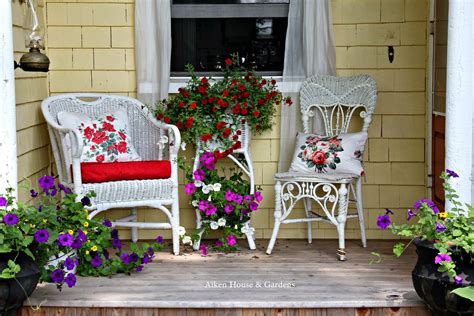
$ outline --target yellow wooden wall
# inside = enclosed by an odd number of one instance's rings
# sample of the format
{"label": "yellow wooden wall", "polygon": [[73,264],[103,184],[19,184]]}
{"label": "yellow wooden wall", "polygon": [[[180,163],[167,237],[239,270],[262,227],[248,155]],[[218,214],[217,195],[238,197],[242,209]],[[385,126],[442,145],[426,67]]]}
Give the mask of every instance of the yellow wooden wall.
{"label": "yellow wooden wall", "polygon": [[[19,194],[19,198],[24,201],[29,199],[29,193],[22,189],[21,187],[28,184],[29,181],[35,181],[42,175],[49,173],[50,159],[49,140],[47,130],[40,109],[40,104],[42,100],[48,96],[48,78],[46,73],[39,73],[25,72],[20,69],[16,69],[15,74],[17,113],[18,170],[18,177],[20,187]],[[15,59],[19,62],[21,55],[27,51],[25,46],[23,26],[24,22],[24,15],[26,4],[22,3],[18,0],[12,0],[13,18],[14,47]],[[39,0],[39,5],[38,12],[41,16],[45,16],[45,6],[44,1]]]}
{"label": "yellow wooden wall", "polygon": [[[370,74],[376,79],[379,89],[379,100],[372,125],[369,132],[370,137],[365,158],[367,175],[365,179],[364,192],[368,238],[390,238],[388,234],[377,229],[375,219],[386,206],[396,211],[396,218],[403,219],[407,208],[417,199],[425,195],[426,74],[427,46],[426,33],[428,0],[332,0],[334,30],[337,58],[337,67],[339,75]],[[46,5],[48,53],[52,63],[48,83],[45,76],[18,80],[19,87],[24,83],[35,87],[36,94],[23,101],[36,109],[38,103],[30,103],[51,94],[70,92],[102,92],[126,95],[134,97],[136,93],[134,54],[134,0],[47,0]],[[256,170],[256,182],[262,185],[265,198],[262,207],[253,218],[257,238],[269,238],[272,229],[274,200],[273,179],[278,160],[280,127],[278,119],[273,131],[254,138],[252,148]],[[20,165],[37,166],[22,173],[28,176],[44,169],[48,165],[47,144],[39,115],[32,122],[29,116],[19,112],[19,126],[34,126],[19,132],[19,140],[25,132],[42,131],[42,136],[29,141],[28,146],[22,144],[18,147],[28,152],[20,157]],[[290,238],[304,238],[306,233],[304,223],[285,225],[280,231],[280,236]],[[181,221],[188,229],[193,227],[194,213],[190,208],[188,200],[181,191]],[[314,226],[314,236],[321,238],[333,238],[337,236],[334,227],[321,223]],[[359,238],[358,223],[349,220],[347,234],[348,238]],[[395,46],[395,58],[393,63],[388,62],[387,45]],[[143,210],[139,216],[151,220],[157,217]],[[140,237],[153,238],[157,232],[143,231]],[[49,91],[43,89],[47,83]]]}

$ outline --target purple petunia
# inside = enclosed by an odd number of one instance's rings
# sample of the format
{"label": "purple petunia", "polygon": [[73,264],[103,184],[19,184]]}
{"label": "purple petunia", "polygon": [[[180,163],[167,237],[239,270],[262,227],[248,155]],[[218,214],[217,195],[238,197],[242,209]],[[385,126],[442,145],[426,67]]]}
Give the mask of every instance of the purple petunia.
{"label": "purple petunia", "polygon": [[141,272],[143,270],[144,266],[143,265],[139,265],[136,269],[136,272]]}
{"label": "purple petunia", "polygon": [[75,286],[76,282],[76,276],[72,273],[68,273],[65,279],[65,282],[69,288],[71,288]]}
{"label": "purple petunia", "polygon": [[114,248],[121,249],[122,247],[122,241],[119,239],[116,238],[112,239],[112,245]]}
{"label": "purple petunia", "polygon": [[105,226],[110,228],[111,226],[112,228],[112,222],[108,219],[104,219],[103,223],[101,223]]}
{"label": "purple petunia", "polygon": [[31,189],[30,191],[30,195],[31,197],[36,198],[38,196],[38,192],[34,191],[36,190]]}
{"label": "purple petunia", "polygon": [[149,256],[152,257],[153,257],[154,252],[153,247],[149,246],[148,248],[148,252],[147,250]]}
{"label": "purple petunia", "polygon": [[446,174],[450,177],[457,178],[460,176],[457,173],[452,170],[448,169],[446,169]]}
{"label": "purple petunia", "polygon": [[194,183],[190,183],[185,185],[185,192],[187,195],[191,195],[196,191],[196,187]]}
{"label": "purple petunia", "polygon": [[83,243],[85,243],[87,240],[87,235],[80,229],[78,229],[76,233],[77,233],[77,238]]}
{"label": "purple petunia", "polygon": [[205,178],[205,173],[202,169],[198,169],[193,173],[194,175],[195,180],[199,181],[203,181]]}
{"label": "purple petunia", "polygon": [[250,202],[249,205],[249,209],[252,211],[256,211],[258,208],[258,203],[256,202]]}
{"label": "purple petunia", "polygon": [[232,213],[235,209],[235,208],[232,204],[228,203],[225,207],[224,210],[226,214],[228,214]]}
{"label": "purple petunia", "polygon": [[49,232],[45,229],[40,229],[34,234],[34,238],[36,242],[40,243],[44,243],[48,241],[49,237]]}
{"label": "purple petunia", "polygon": [[111,236],[113,239],[117,239],[119,238],[119,234],[117,229],[115,229],[111,231]]}
{"label": "purple petunia", "polygon": [[205,213],[207,215],[205,216],[210,216],[215,214],[217,211],[217,207],[212,205],[210,205],[208,209],[207,209]]}
{"label": "purple petunia", "polygon": [[52,271],[51,275],[50,275],[53,282],[56,283],[62,283],[64,280],[64,271],[60,269],[55,269],[57,270]]}
{"label": "purple petunia", "polygon": [[158,244],[159,242],[161,245],[164,241],[164,240],[163,236],[159,235],[161,236],[157,236],[157,238],[155,239]]}
{"label": "purple petunia", "polygon": [[7,214],[3,216],[3,222],[7,225],[16,225],[18,223],[19,219],[17,215],[16,214],[8,213]]}
{"label": "purple petunia", "polygon": [[455,284],[458,285],[462,285],[463,280],[461,276],[458,275],[454,277]]}
{"label": "purple petunia", "polygon": [[139,259],[139,257],[137,253],[131,253],[129,257],[131,262],[137,262]]}
{"label": "purple petunia", "polygon": [[58,235],[58,242],[61,246],[68,247],[72,246],[73,242],[74,242],[74,238],[70,235],[65,233]]}
{"label": "purple petunia", "polygon": [[407,214],[407,221],[411,220],[414,217],[418,215],[412,211],[414,210],[408,209]]}
{"label": "purple petunia", "polygon": [[432,209],[434,214],[440,213],[439,212],[439,210],[437,206],[436,205],[432,205],[434,206],[431,206],[431,210]]}
{"label": "purple petunia", "polygon": [[102,260],[99,254],[96,255],[96,256],[92,258],[91,263],[92,267],[97,268],[101,266],[102,264]]}
{"label": "purple petunia", "polygon": [[447,254],[439,253],[441,254],[438,254],[435,258],[435,263],[438,264],[439,264],[444,261],[449,262],[453,261],[452,260],[452,258]]}
{"label": "purple petunia", "polygon": [[235,194],[233,200],[235,203],[240,204],[241,204],[243,200],[243,196],[239,194]]}
{"label": "purple petunia", "polygon": [[435,206],[434,202],[431,201],[427,199],[422,199],[418,201],[414,204],[414,208],[416,209],[420,209],[424,202],[425,203],[426,203],[428,207],[432,208],[433,207]]}
{"label": "purple petunia", "polygon": [[446,227],[442,224],[438,222],[436,224],[436,231],[437,233],[441,233],[445,231],[446,229]]}
{"label": "purple petunia", "polygon": [[125,264],[129,264],[131,262],[130,260],[130,256],[126,253],[122,253],[120,257],[121,261]]}
{"label": "purple petunia", "polygon": [[72,190],[68,187],[67,187],[61,183],[58,183],[58,185],[59,189],[63,191],[64,193],[68,194],[72,193]]}
{"label": "purple petunia", "polygon": [[228,235],[226,239],[227,240],[227,244],[230,246],[232,246],[236,245],[237,241],[236,242],[236,237],[233,235]]}
{"label": "purple petunia", "polygon": [[74,240],[71,246],[74,249],[79,249],[81,248],[83,244],[79,238],[78,238],[74,239]]}
{"label": "purple petunia", "polygon": [[2,196],[0,198],[0,207],[4,207],[7,206],[8,202],[6,198]]}
{"label": "purple petunia", "polygon": [[205,244],[201,244],[200,248],[201,256],[205,257],[206,255],[207,257],[207,248]]}
{"label": "purple petunia", "polygon": [[387,229],[390,224],[391,224],[391,220],[389,215],[387,213],[386,215],[378,216],[377,219],[377,225],[380,229],[384,230]]}
{"label": "purple petunia", "polygon": [[230,202],[233,201],[234,197],[234,193],[231,191],[227,191],[225,194],[225,196],[226,200]]}
{"label": "purple petunia", "polygon": [[54,178],[51,176],[42,176],[38,181],[39,184],[42,189],[46,192],[50,189],[54,188]]}
{"label": "purple petunia", "polygon": [[68,257],[64,262],[64,266],[65,266],[67,270],[71,270],[74,269],[75,265],[74,260],[72,258]]}
{"label": "purple petunia", "polygon": [[142,259],[142,263],[145,264],[147,264],[151,262],[152,260],[151,256],[147,253],[145,253]]}
{"label": "purple petunia", "polygon": [[56,188],[52,188],[51,190],[46,191],[46,195],[49,195],[54,196],[58,193],[57,192]]}
{"label": "purple petunia", "polygon": [[105,260],[109,260],[109,252],[107,250],[103,250],[105,251],[103,252]]}
{"label": "purple petunia", "polygon": [[91,203],[91,201],[89,197],[85,196],[81,199],[81,204],[82,202],[83,206],[89,206]]}
{"label": "purple petunia", "polygon": [[254,193],[255,200],[258,202],[261,202],[263,200],[263,196],[262,196],[261,192],[258,191]]}
{"label": "purple petunia", "polygon": [[198,207],[201,211],[205,211],[209,206],[209,202],[205,200],[203,200],[199,202]]}
{"label": "purple petunia", "polygon": [[391,214],[393,215],[395,213],[393,211],[387,208],[385,208],[386,212],[386,215]]}

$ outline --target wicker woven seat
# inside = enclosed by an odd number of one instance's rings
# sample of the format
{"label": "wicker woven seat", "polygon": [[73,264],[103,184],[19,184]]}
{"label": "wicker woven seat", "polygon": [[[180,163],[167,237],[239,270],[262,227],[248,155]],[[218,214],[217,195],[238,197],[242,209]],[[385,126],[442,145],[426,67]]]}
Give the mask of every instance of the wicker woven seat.
{"label": "wicker woven seat", "polygon": [[[72,186],[75,194],[82,195],[93,190],[97,195],[92,201],[90,219],[103,211],[114,208],[131,208],[131,215],[113,222],[116,227],[132,227],[132,241],[138,241],[138,228],[157,229],[171,229],[173,237],[173,250],[174,254],[179,254],[179,237],[178,233],[179,223],[178,178],[177,156],[180,144],[180,133],[176,126],[158,122],[144,105],[137,100],[127,97],[104,94],[66,94],[50,97],[42,102],[42,111],[48,125],[52,148],[60,181],[65,184]],[[60,125],[58,121],[58,112],[71,112],[82,113],[94,118],[108,114],[121,108],[127,112],[130,138],[133,145],[142,160],[169,160],[171,164],[171,176],[165,179],[114,181],[98,183],[82,183],[81,171],[82,137],[77,130],[70,129]],[[168,222],[153,223],[149,222],[137,222],[137,207],[158,209],[167,216]]]}

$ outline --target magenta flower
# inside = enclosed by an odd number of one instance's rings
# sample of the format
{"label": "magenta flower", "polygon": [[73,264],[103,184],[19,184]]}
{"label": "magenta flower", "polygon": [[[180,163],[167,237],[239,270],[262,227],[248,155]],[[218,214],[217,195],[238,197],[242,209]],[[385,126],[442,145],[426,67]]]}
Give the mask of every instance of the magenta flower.
{"label": "magenta flower", "polygon": [[18,223],[19,219],[17,215],[16,214],[8,213],[7,214],[3,216],[3,222],[7,225],[16,225]]}
{"label": "magenta flower", "polygon": [[258,191],[254,193],[255,200],[258,202],[261,202],[263,200],[263,196],[262,196],[261,192]]}
{"label": "magenta flower", "polygon": [[446,227],[442,224],[438,222],[436,224],[436,231],[437,233],[441,233],[445,231],[446,229]]}
{"label": "magenta flower", "polygon": [[6,198],[2,196],[0,198],[0,207],[2,207],[7,206],[8,202]]}
{"label": "magenta flower", "polygon": [[258,208],[258,203],[256,202],[250,202],[249,205],[249,209],[252,211],[256,211]]}
{"label": "magenta flower", "polygon": [[75,286],[76,282],[76,276],[72,273],[68,273],[65,279],[65,282],[69,288],[71,288]]}
{"label": "magenta flower", "polygon": [[446,172],[449,177],[457,178],[460,176],[457,173],[452,170],[448,169],[446,169]]}
{"label": "magenta flower", "polygon": [[198,208],[202,211],[208,210],[207,209],[209,206],[209,202],[205,200],[203,200],[199,202]]}
{"label": "magenta flower", "polygon": [[380,216],[377,217],[377,225],[380,229],[384,230],[388,228],[388,227],[391,223],[391,222],[390,218],[388,214]]}
{"label": "magenta flower", "polygon": [[223,247],[223,242],[220,240],[216,240],[215,244],[216,245],[214,246],[218,248]]}
{"label": "magenta flower", "polygon": [[205,172],[201,169],[196,169],[198,170],[194,171],[194,176],[195,180],[199,181],[203,181],[205,177]]}
{"label": "magenta flower", "polygon": [[214,215],[217,211],[217,207],[212,205],[210,205],[208,209],[207,209],[205,213],[207,215],[205,216],[210,216]]}
{"label": "magenta flower", "polygon": [[451,262],[452,260],[452,258],[447,254],[443,254],[442,253],[438,254],[435,258],[435,262],[436,264],[440,264],[440,263],[445,261],[447,262]]}
{"label": "magenta flower", "polygon": [[458,285],[462,285],[463,280],[461,276],[458,275],[454,277],[455,284]]}
{"label": "magenta flower", "polygon": [[233,201],[234,197],[234,193],[231,191],[227,191],[225,194],[225,196],[226,200],[230,202],[231,201]]}
{"label": "magenta flower", "polygon": [[209,170],[214,170],[215,168],[215,164],[216,160],[213,154],[209,152],[206,152],[201,156],[200,161],[201,165],[208,169]]}
{"label": "magenta flower", "polygon": [[236,245],[237,241],[236,242],[236,237],[233,235],[228,235],[226,239],[227,240],[227,244],[230,246],[232,246]]}
{"label": "magenta flower", "polygon": [[36,242],[40,243],[44,243],[48,241],[49,237],[49,232],[45,229],[40,229],[34,234],[34,238]]}
{"label": "magenta flower", "polygon": [[185,192],[187,195],[191,195],[196,191],[196,187],[195,187],[194,183],[190,183],[185,185]]}
{"label": "magenta flower", "polygon": [[241,204],[243,200],[243,196],[239,194],[235,194],[233,200],[235,203],[240,204]]}
{"label": "magenta flower", "polygon": [[73,237],[70,235],[65,233],[58,235],[58,241],[61,246],[68,247],[72,246],[72,245],[74,241]]}
{"label": "magenta flower", "polygon": [[51,176],[42,176],[38,181],[38,182],[40,186],[44,191],[48,191],[48,190],[53,188],[54,186],[54,178]]}
{"label": "magenta flower", "polygon": [[407,221],[411,220],[412,218],[416,216],[416,212],[415,214],[411,209],[408,209],[407,214]]}
{"label": "magenta flower", "polygon": [[207,257],[207,248],[205,244],[201,244],[200,248],[201,254],[201,256],[205,257],[206,255]]}
{"label": "magenta flower", "polygon": [[427,199],[422,199],[418,201],[414,204],[414,208],[416,209],[420,209],[424,202],[425,203],[426,203],[429,208],[430,206],[430,208],[434,206],[435,206],[434,202],[431,201]]}
{"label": "magenta flower", "polygon": [[224,210],[226,214],[228,214],[232,213],[235,209],[235,208],[232,204],[228,203],[225,207]]}
{"label": "magenta flower", "polygon": [[247,195],[243,198],[245,199],[243,200],[248,202],[253,200],[252,196],[251,195]]}

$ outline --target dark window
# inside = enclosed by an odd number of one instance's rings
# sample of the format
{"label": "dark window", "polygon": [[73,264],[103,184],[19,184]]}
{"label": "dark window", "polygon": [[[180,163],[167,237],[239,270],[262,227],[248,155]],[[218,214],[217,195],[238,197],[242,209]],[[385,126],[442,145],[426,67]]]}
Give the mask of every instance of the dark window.
{"label": "dark window", "polygon": [[193,65],[198,73],[203,74],[220,73],[219,69],[223,67],[224,61],[231,53],[237,53],[242,64],[248,68],[252,68],[264,75],[280,75],[283,69],[284,49],[287,25],[288,7],[288,0],[273,1],[269,0],[218,0],[214,1],[206,0],[196,1],[174,0],[172,6],[172,43],[171,76],[180,76],[185,74],[185,65],[189,63]]}

